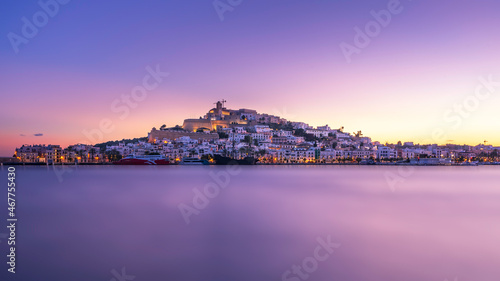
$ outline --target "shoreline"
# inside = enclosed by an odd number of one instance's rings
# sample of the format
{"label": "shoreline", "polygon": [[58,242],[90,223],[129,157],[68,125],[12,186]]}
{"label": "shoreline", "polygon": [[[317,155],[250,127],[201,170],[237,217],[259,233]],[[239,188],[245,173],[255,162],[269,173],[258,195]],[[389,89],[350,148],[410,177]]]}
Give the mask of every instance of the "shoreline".
{"label": "shoreline", "polygon": [[[381,163],[369,164],[347,163],[257,163],[254,165],[239,165],[242,166],[442,166],[465,167],[490,166],[500,166],[500,163],[489,163],[473,165],[453,164],[421,164],[399,163]],[[148,166],[226,166],[213,164],[205,165],[183,165],[179,164],[161,165],[115,165],[111,163],[55,163],[51,164],[41,163],[28,163],[14,162],[10,163],[6,162],[7,163],[0,163],[0,166],[81,166]]]}

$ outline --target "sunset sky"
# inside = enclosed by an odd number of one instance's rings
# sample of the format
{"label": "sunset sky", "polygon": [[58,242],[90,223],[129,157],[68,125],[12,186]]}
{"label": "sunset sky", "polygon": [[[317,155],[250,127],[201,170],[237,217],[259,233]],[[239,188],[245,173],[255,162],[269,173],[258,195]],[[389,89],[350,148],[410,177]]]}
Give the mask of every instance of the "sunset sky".
{"label": "sunset sky", "polygon": [[[11,156],[15,148],[24,144],[59,144],[63,146],[91,140],[82,131],[97,130],[102,119],[110,121],[112,129],[102,135],[103,141],[146,136],[151,127],[182,125],[183,119],[203,116],[217,100],[226,99],[228,109],[248,108],[316,126],[327,124],[334,128],[344,126],[347,132],[362,130],[363,134],[381,142],[414,141],[477,145],[485,140],[500,147],[500,2],[495,0],[464,1],[450,0],[439,1],[401,0],[398,14],[392,14],[390,22],[348,61],[340,48],[342,42],[354,45],[355,27],[363,28],[375,19],[371,12],[386,9],[392,0],[308,0],[244,0],[219,17],[212,0],[176,1],[72,1],[59,7],[31,39],[23,37],[24,17],[33,24],[33,16],[43,10],[37,1],[10,1],[1,2],[0,79],[1,106],[0,115],[0,156]],[[127,117],[112,109],[112,105],[123,104],[121,98],[143,83],[147,67],[169,73],[143,100],[135,103]],[[12,44],[12,34],[22,37],[27,43]],[[466,105],[462,113],[455,112],[458,105]],[[437,129],[443,133],[438,139],[432,135]],[[494,81],[483,87],[481,79]],[[222,0],[218,3],[235,3],[239,1]],[[44,3],[56,0],[40,0]]]}

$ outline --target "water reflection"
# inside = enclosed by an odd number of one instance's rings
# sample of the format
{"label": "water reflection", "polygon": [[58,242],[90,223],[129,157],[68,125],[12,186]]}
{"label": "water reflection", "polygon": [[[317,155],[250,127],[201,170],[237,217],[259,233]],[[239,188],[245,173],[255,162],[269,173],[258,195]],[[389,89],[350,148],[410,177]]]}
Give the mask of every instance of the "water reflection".
{"label": "water reflection", "polygon": [[[59,180],[52,169],[44,167],[19,167],[17,171],[18,219],[18,273],[14,279],[2,272],[2,280],[110,280],[114,277],[112,271],[121,272],[123,267],[138,280],[282,280],[282,274],[312,255],[319,237],[330,237],[342,245],[308,275],[307,280],[379,281],[384,280],[446,280],[497,280],[500,275],[498,264],[500,257],[500,212],[498,184],[500,173],[497,167],[416,167],[414,172],[391,189],[385,176],[388,171],[397,172],[397,167],[348,167],[320,166],[244,167],[238,175],[231,176],[228,185],[186,224],[178,207],[181,203],[192,205],[195,188],[201,189],[215,179],[209,174],[223,171],[224,167],[178,167],[79,167]],[[289,280],[304,280],[298,275],[290,275]],[[2,200],[0,208],[6,210],[7,204]],[[6,244],[1,242],[2,253],[6,251]]]}

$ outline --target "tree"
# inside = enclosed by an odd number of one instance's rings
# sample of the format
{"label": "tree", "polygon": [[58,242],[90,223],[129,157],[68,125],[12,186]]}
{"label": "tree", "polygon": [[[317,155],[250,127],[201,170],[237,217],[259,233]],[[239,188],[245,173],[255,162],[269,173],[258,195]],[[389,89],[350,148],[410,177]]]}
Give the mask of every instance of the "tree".
{"label": "tree", "polygon": [[247,135],[246,135],[242,141],[243,142],[250,144],[252,141],[252,140],[251,136]]}
{"label": "tree", "polygon": [[293,135],[295,136],[299,136],[304,137],[305,141],[311,142],[316,140],[320,140],[312,134],[308,134],[304,129],[298,129],[294,131]]}
{"label": "tree", "polygon": [[296,129],[293,133],[294,136],[304,136],[305,134],[305,130],[303,129]]}
{"label": "tree", "polygon": [[483,151],[479,153],[478,157],[488,157],[488,153],[487,153]]}
{"label": "tree", "polygon": [[213,160],[213,158],[211,154],[203,154],[201,157],[201,159],[208,160],[208,161]]}
{"label": "tree", "polygon": [[218,134],[220,139],[228,139],[229,137],[229,135],[227,133],[223,132],[219,132]]}
{"label": "tree", "polygon": [[181,127],[183,126],[177,125],[169,129],[179,131],[183,131],[185,130]]}
{"label": "tree", "polygon": [[160,128],[160,130],[164,130],[166,127],[166,126],[164,123]]}
{"label": "tree", "polygon": [[122,159],[122,155],[115,149],[106,152],[106,158],[111,162],[117,161],[121,159]]}
{"label": "tree", "polygon": [[97,152],[97,150],[93,147],[89,150],[89,154],[91,155],[92,163],[94,160],[94,156]]}
{"label": "tree", "polygon": [[242,154],[246,154],[247,156],[250,151],[249,147],[241,147],[239,150],[239,152]]}
{"label": "tree", "polygon": [[499,150],[495,149],[490,153],[490,157],[493,159],[497,158],[499,156],[498,151]]}

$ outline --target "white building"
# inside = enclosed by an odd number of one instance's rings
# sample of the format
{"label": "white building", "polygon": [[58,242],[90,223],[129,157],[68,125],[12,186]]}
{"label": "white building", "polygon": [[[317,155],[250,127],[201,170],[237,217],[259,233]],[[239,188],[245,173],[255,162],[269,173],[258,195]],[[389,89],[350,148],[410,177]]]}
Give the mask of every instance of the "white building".
{"label": "white building", "polygon": [[272,131],[270,127],[269,129],[269,126],[265,125],[256,125],[254,126],[256,133],[270,133]]}
{"label": "white building", "polygon": [[331,128],[327,125],[323,126],[319,126],[318,125],[317,130],[326,131],[331,131]]}
{"label": "white building", "polygon": [[389,147],[383,146],[378,146],[377,151],[377,158],[380,159],[386,159],[397,158],[397,151]]}
{"label": "white building", "polygon": [[252,139],[255,139],[259,141],[260,142],[271,142],[272,140],[272,136],[270,132],[266,132],[268,133],[252,133],[251,135]]}
{"label": "white building", "polygon": [[325,137],[327,137],[329,133],[328,131],[319,130],[311,129],[307,129],[306,132],[307,134],[311,134],[318,138]]}
{"label": "white building", "polygon": [[352,151],[352,158],[355,159],[359,158],[364,159],[368,159],[373,156],[373,151],[367,150],[356,150]]}

